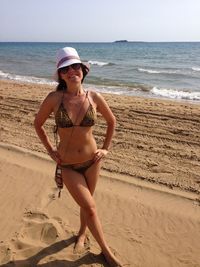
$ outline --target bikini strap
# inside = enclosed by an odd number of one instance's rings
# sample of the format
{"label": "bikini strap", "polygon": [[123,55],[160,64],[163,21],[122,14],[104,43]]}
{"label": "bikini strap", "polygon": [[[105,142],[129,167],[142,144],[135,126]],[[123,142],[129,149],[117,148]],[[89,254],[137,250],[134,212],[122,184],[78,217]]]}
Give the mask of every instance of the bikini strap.
{"label": "bikini strap", "polygon": [[91,103],[89,95],[89,91],[86,92],[86,98],[88,99],[90,106],[91,104]]}

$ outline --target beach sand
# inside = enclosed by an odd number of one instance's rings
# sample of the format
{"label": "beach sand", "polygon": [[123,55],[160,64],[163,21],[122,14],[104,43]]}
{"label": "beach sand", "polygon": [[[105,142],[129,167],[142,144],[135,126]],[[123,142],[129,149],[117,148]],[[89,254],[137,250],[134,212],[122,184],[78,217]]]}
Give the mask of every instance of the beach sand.
{"label": "beach sand", "polygon": [[[95,199],[105,235],[110,247],[125,266],[138,267],[200,267],[200,261],[200,199],[199,195],[200,191],[200,109],[198,105],[188,103],[135,97],[116,96],[106,95],[105,96],[117,119],[117,126],[112,149],[104,161],[102,170],[95,194]],[[77,231],[79,226],[79,209],[65,188],[62,193],[62,197],[58,199],[53,177],[55,165],[46,153],[35,132],[33,126],[34,117],[42,100],[53,88],[49,86],[17,83],[6,81],[0,81],[0,106],[1,110],[0,153],[1,192],[0,199],[0,266],[41,266],[45,267],[78,266],[107,266],[96,242],[88,231],[89,241],[84,252],[80,254],[74,253],[73,249]],[[99,115],[98,123],[95,127],[94,132],[97,143],[101,145],[105,129],[105,124]],[[54,124],[52,116],[46,125],[46,130],[50,135],[53,143],[53,136],[52,132]]]}

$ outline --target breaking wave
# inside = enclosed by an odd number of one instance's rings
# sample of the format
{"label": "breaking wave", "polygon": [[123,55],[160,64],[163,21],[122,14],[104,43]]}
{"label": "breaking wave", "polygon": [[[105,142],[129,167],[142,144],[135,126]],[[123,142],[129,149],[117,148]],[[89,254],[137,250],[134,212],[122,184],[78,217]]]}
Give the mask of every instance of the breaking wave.
{"label": "breaking wave", "polygon": [[192,92],[180,90],[171,89],[161,88],[153,87],[151,91],[150,92],[155,95],[167,98],[175,99],[194,100],[200,100],[200,92]]}

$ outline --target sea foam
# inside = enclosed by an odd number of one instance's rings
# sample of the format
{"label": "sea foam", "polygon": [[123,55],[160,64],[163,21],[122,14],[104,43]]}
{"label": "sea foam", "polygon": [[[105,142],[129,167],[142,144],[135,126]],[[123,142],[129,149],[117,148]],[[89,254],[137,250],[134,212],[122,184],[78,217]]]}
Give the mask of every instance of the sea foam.
{"label": "sea foam", "polygon": [[91,60],[90,59],[89,64],[94,65],[101,66],[99,67],[105,66],[110,64],[107,62],[95,61]]}
{"label": "sea foam", "polygon": [[16,81],[28,83],[45,84],[52,85],[56,84],[55,85],[58,83],[52,81],[48,79],[35,77],[31,76],[25,76],[13,74],[4,72],[0,70],[0,79],[3,79]]}
{"label": "sea foam", "polygon": [[177,99],[194,100],[200,100],[200,92],[191,92],[178,90],[162,88],[153,87],[151,91],[150,92],[155,95],[157,96],[161,96],[167,98]]}
{"label": "sea foam", "polygon": [[138,68],[139,73],[140,72],[143,72],[151,74],[176,74],[180,72],[180,70],[176,70],[162,69],[159,70],[155,69],[150,69]]}
{"label": "sea foam", "polygon": [[192,67],[192,70],[195,71],[200,72],[200,67]]}

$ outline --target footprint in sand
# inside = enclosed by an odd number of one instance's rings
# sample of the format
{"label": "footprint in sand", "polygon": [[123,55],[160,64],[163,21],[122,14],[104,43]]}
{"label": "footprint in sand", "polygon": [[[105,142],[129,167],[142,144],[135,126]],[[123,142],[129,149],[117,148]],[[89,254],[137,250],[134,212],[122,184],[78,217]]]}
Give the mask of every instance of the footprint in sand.
{"label": "footprint in sand", "polygon": [[10,261],[11,259],[11,250],[9,246],[9,245],[6,244],[2,241],[0,244],[0,263],[1,265],[6,263]]}
{"label": "footprint in sand", "polygon": [[[60,218],[50,218],[47,214],[37,211],[27,211],[24,215],[22,227],[18,233],[15,233],[15,237],[12,239],[11,243],[12,257],[10,256],[5,259],[4,262],[11,260],[15,260],[13,261],[29,258],[36,254],[43,249],[60,240],[66,239],[69,235],[65,229],[65,226]],[[8,255],[4,252],[6,251],[6,246],[3,252],[3,255]]]}
{"label": "footprint in sand", "polygon": [[58,218],[49,218],[47,214],[37,211],[35,212],[29,211],[24,214],[24,224],[21,230],[20,235],[23,240],[38,242],[38,244],[42,245],[43,244],[47,244],[48,245],[53,243],[56,242],[59,237],[64,237],[66,233],[64,229],[64,224],[62,224],[62,220]]}

